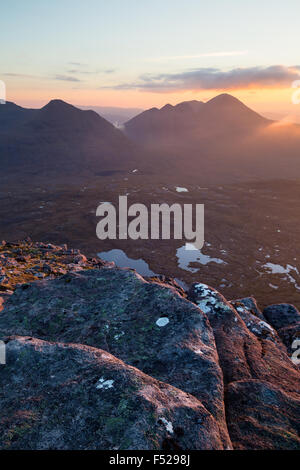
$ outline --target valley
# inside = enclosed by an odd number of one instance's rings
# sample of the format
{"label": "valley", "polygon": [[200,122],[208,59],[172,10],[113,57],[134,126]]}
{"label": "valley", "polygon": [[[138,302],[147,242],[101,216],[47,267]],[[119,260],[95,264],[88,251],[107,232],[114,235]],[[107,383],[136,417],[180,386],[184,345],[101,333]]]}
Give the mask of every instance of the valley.
{"label": "valley", "polygon": [[[144,275],[159,274],[176,278],[187,284],[198,281],[214,286],[228,298],[255,295],[261,307],[273,303],[287,302],[300,306],[299,245],[300,233],[299,214],[297,209],[300,196],[300,180],[288,181],[283,180],[218,186],[204,185],[174,177],[167,180],[156,175],[130,171],[91,178],[83,178],[80,183],[70,179],[58,180],[49,185],[47,179],[39,179],[39,185],[24,179],[20,185],[13,184],[10,178],[1,178],[0,203],[1,237],[10,241],[27,238],[59,244],[66,243],[93,257],[105,252],[107,261],[117,260],[121,263],[134,267]],[[205,244],[201,252],[185,251],[182,240],[98,240],[96,234],[96,209],[100,202],[112,202],[117,208],[119,195],[128,195],[128,204],[142,203],[149,207],[153,203],[205,204]],[[185,187],[188,192],[177,192],[175,187]],[[123,250],[111,254],[110,250]]]}

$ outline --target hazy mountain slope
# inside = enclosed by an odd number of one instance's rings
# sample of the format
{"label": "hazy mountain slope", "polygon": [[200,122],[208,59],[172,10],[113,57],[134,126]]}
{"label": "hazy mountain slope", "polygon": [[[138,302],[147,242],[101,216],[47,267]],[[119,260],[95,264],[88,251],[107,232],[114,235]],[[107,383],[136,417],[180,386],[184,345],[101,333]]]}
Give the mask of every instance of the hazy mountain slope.
{"label": "hazy mountain slope", "polygon": [[235,98],[226,94],[222,94],[205,103],[196,101],[184,102],[174,106],[167,104],[162,109],[153,108],[140,114],[129,121],[125,125],[125,132],[132,139],[140,143],[153,146],[167,145],[170,146],[189,142],[190,140],[197,141],[201,138],[206,138],[217,134],[247,130],[248,132],[257,127],[268,124],[269,121],[253,111]]}
{"label": "hazy mountain slope", "polygon": [[112,171],[129,171],[135,168],[148,174],[164,175],[166,179],[176,176],[197,182],[200,175],[205,184],[222,184],[240,181],[300,177],[300,125],[280,125],[261,116],[230,95],[222,94],[205,103],[196,101],[184,102],[175,106],[167,105],[160,110],[153,108],[140,114],[126,123],[123,133],[95,112],[90,110],[84,111],[59,100],[53,100],[41,109],[35,110],[25,109],[10,103],[0,106],[0,159],[2,174],[43,175],[51,182],[61,174],[63,179],[68,175],[81,179],[84,174],[95,176]]}
{"label": "hazy mountain slope", "polygon": [[130,167],[129,161],[134,158],[135,151],[134,147],[122,133],[106,120],[93,111],[83,111],[60,100],[53,100],[40,110],[28,110],[16,109],[11,105],[4,105],[2,109],[3,120],[5,120],[5,114],[12,116],[10,126],[8,122],[6,128],[0,135],[0,154],[2,169],[23,168],[38,173],[44,170],[55,170],[72,172],[85,171],[95,172],[110,169],[120,169]]}
{"label": "hazy mountain slope", "polygon": [[128,137],[152,152],[154,166],[159,165],[163,161],[165,166],[169,167],[169,173],[190,177],[192,181],[197,179],[200,173],[210,183],[233,182],[239,180],[247,180],[300,177],[300,160],[299,156],[300,142],[300,125],[281,126],[274,121],[266,119],[250,109],[237,99],[227,94],[222,94],[205,103],[195,101],[181,103],[175,106],[167,105],[159,110],[154,108],[144,112],[129,121],[125,125],[125,132]]}

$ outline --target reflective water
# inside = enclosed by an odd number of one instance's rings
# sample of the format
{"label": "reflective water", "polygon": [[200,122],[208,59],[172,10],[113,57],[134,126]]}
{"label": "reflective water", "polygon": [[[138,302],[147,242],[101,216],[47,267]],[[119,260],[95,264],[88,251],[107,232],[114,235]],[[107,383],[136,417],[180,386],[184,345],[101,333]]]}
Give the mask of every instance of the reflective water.
{"label": "reflective water", "polygon": [[129,258],[123,250],[117,249],[112,250],[98,253],[98,256],[102,259],[106,261],[111,261],[115,262],[116,266],[121,268],[126,267],[135,269],[140,275],[145,276],[154,276],[155,274],[150,268],[148,264],[144,260],[140,259],[135,259]]}
{"label": "reflective water", "polygon": [[210,263],[226,264],[226,262],[219,258],[214,258],[204,254],[199,250],[195,249],[187,250],[185,245],[177,249],[176,255],[178,259],[178,266],[182,269],[189,271],[193,273],[198,272],[200,268],[190,267],[190,263],[197,263],[202,265],[206,265]]}

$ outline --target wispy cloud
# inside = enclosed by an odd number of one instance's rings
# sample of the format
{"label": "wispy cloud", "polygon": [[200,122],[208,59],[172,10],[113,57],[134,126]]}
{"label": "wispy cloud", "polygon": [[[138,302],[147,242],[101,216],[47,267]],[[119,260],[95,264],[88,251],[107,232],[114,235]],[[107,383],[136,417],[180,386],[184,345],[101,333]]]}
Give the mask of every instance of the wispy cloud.
{"label": "wispy cloud", "polygon": [[53,80],[63,81],[76,82],[80,82],[81,80],[75,77],[68,75],[61,74],[57,74],[53,76],[42,76],[25,74],[19,73],[5,72],[0,74],[2,76],[12,78],[30,79],[41,80],[48,80],[52,81]]}
{"label": "wispy cloud", "polygon": [[70,76],[66,75],[57,75],[53,78],[56,80],[60,81],[75,82],[81,82],[81,80],[75,77]]}
{"label": "wispy cloud", "polygon": [[70,65],[80,67],[82,66],[85,67],[88,65],[80,62],[69,62]]}
{"label": "wispy cloud", "polygon": [[90,70],[71,69],[67,70],[68,75],[69,74],[87,75],[91,75],[108,74],[112,74],[116,72],[116,69],[95,70],[94,71]]}
{"label": "wispy cloud", "polygon": [[5,72],[0,74],[3,76],[4,76],[12,78],[37,78],[36,76],[27,74],[17,73]]}
{"label": "wispy cloud", "polygon": [[108,74],[112,74],[116,72],[116,69],[107,69],[103,71],[103,73]]}
{"label": "wispy cloud", "polygon": [[162,61],[177,60],[194,59],[203,58],[216,57],[220,57],[239,56],[248,54],[248,51],[220,51],[220,52],[198,53],[200,54],[188,55],[166,56],[156,57],[145,59],[148,61],[154,62],[158,61],[158,62]]}
{"label": "wispy cloud", "polygon": [[270,88],[291,86],[291,82],[300,78],[300,65],[287,67],[280,65],[266,67],[259,67],[237,68],[227,71],[223,71],[216,68],[204,68],[194,69],[179,73],[147,74],[140,76],[136,82],[128,83],[122,83],[118,85],[106,88],[111,88],[120,90],[137,89],[143,91],[162,93],[184,91],[197,91],[210,89],[221,90],[246,89],[249,88]]}

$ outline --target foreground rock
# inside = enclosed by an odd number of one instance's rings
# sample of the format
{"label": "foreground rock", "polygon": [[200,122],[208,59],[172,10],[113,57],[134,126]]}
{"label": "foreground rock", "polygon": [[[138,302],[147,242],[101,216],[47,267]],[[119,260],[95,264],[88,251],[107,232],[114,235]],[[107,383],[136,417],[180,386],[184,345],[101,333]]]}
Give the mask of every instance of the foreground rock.
{"label": "foreground rock", "polygon": [[1,426],[0,449],[155,449],[178,450],[191,449],[223,449],[216,422],[197,399],[165,383],[160,382],[127,365],[107,352],[81,345],[51,343],[26,337],[17,337],[8,339],[7,348],[8,363],[1,371],[1,387],[0,418]]}
{"label": "foreground rock", "polygon": [[299,357],[298,362],[299,367],[300,365],[300,353],[295,352],[296,350],[300,350],[300,314],[298,310],[292,305],[288,304],[279,304],[275,305],[271,305],[264,309],[264,314],[269,323],[275,328],[277,329],[278,334],[285,345],[287,349],[290,356],[295,355]]}
{"label": "foreground rock", "polygon": [[300,448],[300,376],[297,368],[290,359],[275,330],[264,321],[257,317],[241,302],[228,303],[220,293],[204,284],[194,284],[190,293],[190,298],[206,313],[213,329],[221,365],[224,376],[226,412],[228,429],[234,448],[239,449],[293,449]]}
{"label": "foreground rock", "polygon": [[130,269],[119,269],[100,261],[87,259],[78,251],[60,247],[23,242],[18,244],[3,244],[0,258],[3,276],[9,278],[9,288],[2,288],[0,299],[0,338],[7,341],[7,365],[0,365],[0,380],[3,385],[0,394],[0,447],[20,449],[232,449],[300,449],[300,371],[291,355],[290,340],[297,337],[299,329],[299,312],[292,306],[271,306],[262,313],[253,297],[228,302],[221,294],[204,284],[195,283],[187,293],[170,279],[158,277],[146,280]]}
{"label": "foreground rock", "polygon": [[216,420],[220,429],[220,435],[226,448],[231,445],[225,420],[223,379],[212,330],[205,315],[193,304],[180,296],[174,288],[147,282],[133,271],[121,269],[112,269],[104,267],[100,270],[91,270],[78,273],[72,273],[54,280],[44,280],[19,287],[7,302],[0,318],[0,335],[28,335],[53,341],[74,342],[105,349],[127,363],[136,367],[155,378],[168,383],[197,397]]}

